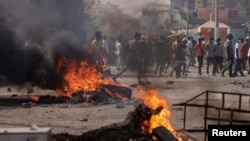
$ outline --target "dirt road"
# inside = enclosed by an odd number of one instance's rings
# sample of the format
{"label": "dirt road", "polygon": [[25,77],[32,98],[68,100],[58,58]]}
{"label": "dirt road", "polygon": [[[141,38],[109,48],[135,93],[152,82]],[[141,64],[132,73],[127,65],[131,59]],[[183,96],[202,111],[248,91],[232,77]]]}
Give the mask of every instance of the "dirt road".
{"label": "dirt road", "polygon": [[[33,106],[30,108],[22,108],[21,106],[9,107],[0,106],[0,127],[13,127],[28,126],[32,124],[35,124],[39,126],[47,126],[52,127],[52,133],[61,133],[80,134],[87,131],[99,128],[103,126],[109,125],[114,123],[123,122],[128,113],[134,109],[135,100],[131,100],[124,103],[124,107],[118,109],[117,104],[97,105],[92,105],[84,103],[73,105],[62,105],[58,104],[43,106]],[[241,77],[232,77],[234,78],[227,77],[199,75],[196,73],[198,68],[190,68],[190,72],[186,78],[180,78],[176,79],[175,77],[170,78],[168,74],[161,76],[154,76],[153,74],[149,74],[142,80],[151,82],[150,86],[155,88],[159,92],[160,96],[166,99],[171,110],[172,115],[170,119],[175,129],[183,129],[183,108],[172,107],[172,104],[183,102],[195,96],[204,91],[209,90],[243,93],[249,94],[249,83],[250,79],[249,76]],[[27,89],[14,86],[2,86],[0,89],[0,95],[9,95],[14,94],[23,95],[27,95]],[[197,119],[203,117],[199,110],[192,110],[190,116],[189,127],[194,128],[199,128],[203,126],[202,122],[197,125]],[[129,86],[137,82],[134,72],[127,72],[122,76],[116,80],[123,82]],[[33,87],[34,91],[33,94],[47,94],[54,95],[55,91],[43,90]],[[197,140],[204,140],[204,133],[187,133]],[[137,99],[140,97],[136,88],[132,88],[133,92],[133,98]],[[111,68],[111,73],[116,73],[115,68]],[[165,84],[171,80],[174,84]],[[11,88],[11,92],[7,92],[7,88]],[[228,106],[231,106],[235,103],[231,102]]]}

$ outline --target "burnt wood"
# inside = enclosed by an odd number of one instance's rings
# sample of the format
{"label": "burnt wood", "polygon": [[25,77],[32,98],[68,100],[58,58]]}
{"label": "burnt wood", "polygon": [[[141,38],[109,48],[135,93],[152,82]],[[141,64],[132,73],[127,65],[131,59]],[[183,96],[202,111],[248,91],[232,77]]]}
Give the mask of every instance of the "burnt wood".
{"label": "burnt wood", "polygon": [[157,137],[157,141],[177,141],[174,137],[166,128],[162,127],[157,128],[154,130],[154,134],[151,134],[142,130],[142,124],[144,120],[149,120],[152,115],[157,114],[161,111],[163,107],[160,106],[160,107],[156,109],[152,109],[147,106],[144,104],[139,103],[134,110],[129,113],[124,121],[125,122],[113,124],[83,133],[81,135],[77,136],[66,134],[61,134],[55,135],[51,138],[56,139],[56,141],[67,141],[65,140],[72,141],[131,141],[129,140],[138,141],[155,141],[152,136]]}
{"label": "burnt wood", "polygon": [[5,106],[19,106],[23,104],[24,103],[28,103],[45,104],[52,104],[63,103],[69,101],[68,97],[59,97],[47,95],[41,96],[39,96],[39,101],[37,101],[37,102],[32,99],[31,96],[23,96],[18,95],[14,96],[1,96],[0,99],[0,105]]}
{"label": "burnt wood", "polygon": [[162,126],[158,127],[154,129],[153,130],[153,135],[160,141],[178,141],[170,131],[166,128]]}
{"label": "burnt wood", "polygon": [[[130,99],[132,95],[132,89],[128,87],[123,86],[111,85],[102,85],[102,87],[108,89],[111,93],[115,94],[119,94],[118,95],[114,95],[112,96],[116,97],[120,96],[125,98]],[[105,89],[104,90],[105,92]]]}
{"label": "burnt wood", "polygon": [[30,97],[26,96],[13,96],[15,97],[9,96],[1,96],[0,99],[0,105],[3,106],[17,106],[22,104],[23,103],[32,102],[32,99]]}

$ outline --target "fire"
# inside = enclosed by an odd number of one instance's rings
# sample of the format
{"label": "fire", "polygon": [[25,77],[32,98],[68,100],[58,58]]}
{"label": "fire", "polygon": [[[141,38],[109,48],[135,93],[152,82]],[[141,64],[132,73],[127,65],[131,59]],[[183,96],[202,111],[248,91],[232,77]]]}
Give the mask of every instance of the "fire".
{"label": "fire", "polygon": [[[163,108],[160,113],[156,115],[152,115],[149,121],[145,121],[143,122],[144,126],[141,128],[145,131],[150,132],[148,133],[153,133],[153,129],[158,127],[163,126],[169,130],[178,140],[179,141],[183,141],[183,140],[177,133],[171,125],[169,119],[171,115],[166,99],[160,97],[157,91],[152,89],[146,90],[140,88],[139,90],[142,95],[142,99],[145,105],[149,106],[152,109],[156,109],[161,106],[163,107]],[[148,128],[145,128],[146,127]]]}
{"label": "fire", "polygon": [[39,96],[31,96],[31,98],[34,102],[38,102],[40,98]]}
{"label": "fire", "polygon": [[102,58],[103,63],[102,68],[105,72],[106,71],[110,70],[110,69],[108,65],[108,59],[105,57]]}
{"label": "fire", "polygon": [[[67,60],[66,58],[61,58],[57,63],[57,67],[56,69],[58,72],[63,70],[64,74],[63,73],[63,78],[65,82],[62,87],[64,87],[56,89],[56,93],[60,96],[67,96],[71,98],[73,93],[81,90],[85,92],[100,91],[103,85],[106,85],[110,84],[114,85],[125,86],[124,84],[120,83],[114,83],[112,79],[108,78],[104,78],[103,74],[99,72],[96,65],[91,65],[86,61],[78,61],[70,59]],[[117,95],[111,93],[107,90],[105,91],[111,95]]]}

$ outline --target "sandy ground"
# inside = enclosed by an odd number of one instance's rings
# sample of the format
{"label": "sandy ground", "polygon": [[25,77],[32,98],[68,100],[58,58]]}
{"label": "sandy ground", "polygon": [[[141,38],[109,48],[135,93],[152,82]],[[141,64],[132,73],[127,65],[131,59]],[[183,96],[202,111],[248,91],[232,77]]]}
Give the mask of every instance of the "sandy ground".
{"label": "sandy ground", "polygon": [[[103,126],[109,125],[114,123],[123,122],[128,113],[134,109],[134,101],[125,102],[125,108],[117,108],[117,104],[97,105],[85,105],[87,104],[70,105],[66,107],[56,105],[44,106],[33,106],[30,108],[22,108],[21,106],[9,107],[0,107],[0,127],[22,127],[34,124],[41,126],[52,127],[52,133],[61,133],[80,134],[87,131],[99,128]],[[161,77],[153,75],[153,73],[150,73],[142,79],[145,81],[150,81],[151,83],[159,93],[168,103],[172,114],[170,120],[174,128],[178,130],[183,128],[183,108],[171,106],[174,104],[183,102],[199,94],[204,91],[209,90],[243,93],[249,94],[250,87],[248,89],[250,78],[249,76],[241,77],[237,77],[229,78],[231,77],[209,76],[205,75],[205,73],[201,76],[197,75],[197,67],[191,67],[190,72],[186,78],[180,78],[176,79],[174,75],[171,79],[169,76],[170,69],[167,74]],[[199,110],[190,110],[189,114],[188,127],[192,129],[199,128],[203,126],[202,118],[203,112]],[[0,88],[0,95],[9,95],[14,94],[23,95],[27,95],[27,89],[14,86],[4,86]],[[137,81],[135,72],[127,72],[122,76],[116,80],[123,82],[128,85],[135,84]],[[204,132],[192,133],[188,132],[186,133],[199,141],[204,140]],[[33,88],[34,90],[33,94],[47,94],[54,95],[55,91],[43,90],[37,88]],[[133,92],[133,97],[136,98],[140,97],[137,92],[137,88],[132,88]],[[234,106],[234,99],[231,99],[227,104],[227,106]],[[249,108],[249,99],[243,101],[244,105]],[[168,81],[174,81],[173,85],[164,84]],[[111,67],[111,72],[116,73],[115,68]],[[12,88],[11,92],[7,92],[7,88]],[[205,72],[205,67],[203,67],[203,72]],[[241,87],[245,84],[246,88]],[[213,98],[216,100],[217,97]]]}

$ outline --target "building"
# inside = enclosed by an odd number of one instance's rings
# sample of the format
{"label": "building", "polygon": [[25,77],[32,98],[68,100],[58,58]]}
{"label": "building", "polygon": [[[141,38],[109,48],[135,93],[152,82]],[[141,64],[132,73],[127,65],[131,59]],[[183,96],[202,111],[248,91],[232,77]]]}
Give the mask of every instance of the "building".
{"label": "building", "polygon": [[[218,3],[219,13],[219,21],[231,26],[239,26],[243,24],[241,23],[245,23],[247,14],[246,13],[249,1],[250,0],[217,0]],[[210,18],[210,14],[212,14],[214,18],[215,10],[215,2],[216,0],[171,0],[171,3],[172,7],[178,8],[184,11],[187,11],[187,1],[188,3],[189,11],[193,11],[197,12],[197,18],[207,20],[211,19]]]}
{"label": "building", "polygon": [[152,34],[157,33],[161,33],[164,31],[168,30],[168,29],[170,25],[171,16],[170,13],[170,5],[159,3],[151,2],[153,3],[148,3],[146,6],[142,8],[141,25],[141,30],[146,33]]}
{"label": "building", "polygon": [[[246,12],[246,0],[217,0],[218,4],[219,16],[219,20],[231,26],[238,26],[245,22]],[[209,19],[209,14],[213,14],[214,16],[215,8],[215,0],[206,0],[206,6],[203,7],[205,8],[199,8],[198,11],[198,17],[202,19]]]}
{"label": "building", "polygon": [[[248,8],[246,10],[246,29],[249,34],[250,32],[250,9]],[[246,7],[250,7],[250,0],[247,0],[246,5],[248,6]]]}
{"label": "building", "polygon": [[[200,34],[205,40],[205,41],[209,41],[211,37],[214,37],[215,25],[215,21],[212,21],[212,19],[208,21],[202,25],[198,27],[198,31]],[[220,22],[219,25],[219,37],[223,40],[221,41],[225,41],[227,39],[227,35],[230,30],[231,27],[225,24]]]}

